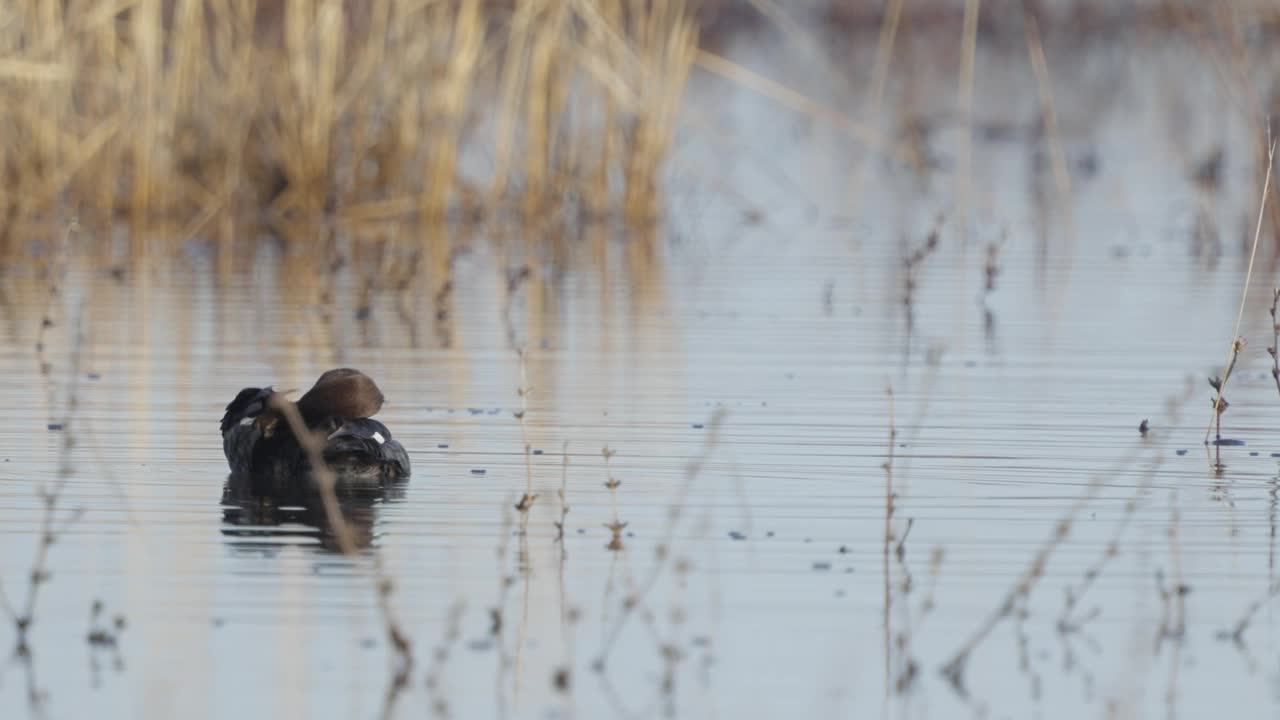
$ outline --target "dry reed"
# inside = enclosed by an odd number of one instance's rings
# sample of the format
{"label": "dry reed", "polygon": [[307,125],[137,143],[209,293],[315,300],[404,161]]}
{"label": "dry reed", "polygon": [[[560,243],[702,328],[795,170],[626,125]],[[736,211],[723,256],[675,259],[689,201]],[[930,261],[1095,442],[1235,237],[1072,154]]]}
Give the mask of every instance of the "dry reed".
{"label": "dry reed", "polygon": [[[1221,379],[1213,378],[1210,383],[1216,391],[1216,396],[1212,401],[1213,414],[1207,427],[1204,440],[1208,442],[1209,434],[1217,427],[1217,440],[1221,441],[1221,415],[1227,409],[1223,397],[1224,389],[1238,358],[1246,343],[1240,333],[1247,296],[1266,210],[1273,171],[1273,165],[1276,142],[1271,137],[1268,129],[1268,143],[1267,162],[1256,226],[1244,284],[1233,337],[1223,375]],[[1221,468],[1220,456],[1213,462],[1216,468]]]}
{"label": "dry reed", "polygon": [[[660,212],[659,185],[697,45],[697,26],[686,0],[587,2],[583,0],[531,0],[513,6],[474,0],[425,3],[379,0],[364,5],[328,0],[269,3],[252,0],[149,0],[128,4],[89,0],[69,6],[56,0],[20,0],[0,27],[0,169],[7,182],[0,192],[1,242],[8,251],[74,206],[97,236],[126,219],[134,256],[168,250],[153,240],[226,236],[224,219],[289,226],[323,216],[343,223],[417,217],[433,221],[474,208],[477,186],[489,186],[487,211],[533,210],[590,196],[595,211],[649,219]],[[494,164],[467,163],[467,155],[493,155]]]}
{"label": "dry reed", "polygon": [[956,199],[958,228],[961,248],[966,248],[970,221],[970,205],[972,201],[973,144],[972,139],[974,90],[976,70],[976,53],[979,15],[981,0],[965,0],[961,41],[961,53],[958,88],[958,110],[962,120],[963,134],[958,153],[958,167],[956,177]]}
{"label": "dry reed", "polygon": [[[1074,217],[1071,180],[1058,121],[1058,116],[1051,85],[1048,64],[1043,46],[1041,32],[1034,13],[1024,11],[1024,28],[1028,57],[1037,85],[1040,103],[1040,122],[1036,130],[1048,144],[1051,170],[1061,215],[1066,245],[1062,252],[1068,257],[1072,253],[1075,240]],[[1040,247],[1042,261],[1047,262],[1048,247]],[[1041,236],[1042,242],[1047,242],[1047,236]]]}

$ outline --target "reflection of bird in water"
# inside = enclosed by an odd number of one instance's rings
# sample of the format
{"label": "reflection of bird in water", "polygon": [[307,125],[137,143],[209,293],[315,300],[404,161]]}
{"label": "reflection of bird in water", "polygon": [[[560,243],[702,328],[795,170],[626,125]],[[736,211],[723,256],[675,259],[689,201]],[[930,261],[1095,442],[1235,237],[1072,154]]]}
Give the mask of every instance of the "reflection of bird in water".
{"label": "reflection of bird in water", "polygon": [[[341,551],[318,490],[304,486],[265,492],[255,486],[250,475],[232,473],[224,486],[221,503],[223,510],[223,535],[241,538],[243,544],[270,545],[316,537],[325,549],[337,552]],[[381,486],[355,488],[340,485],[337,492],[339,509],[356,548],[368,548],[375,539],[374,529],[378,505],[403,500],[407,483],[400,481],[390,481]]]}
{"label": "reflection of bird in water", "polygon": [[305,450],[291,430],[286,414],[287,404],[293,405],[306,428],[325,437],[322,452],[324,461],[334,472],[340,487],[359,488],[378,488],[387,482],[408,478],[411,465],[406,451],[381,422],[370,418],[382,408],[384,397],[373,380],[358,370],[342,368],[325,372],[310,390],[294,404],[270,388],[244,388],[227,407],[221,422],[224,452],[233,475],[247,476],[256,491],[279,493],[311,486],[310,467]]}

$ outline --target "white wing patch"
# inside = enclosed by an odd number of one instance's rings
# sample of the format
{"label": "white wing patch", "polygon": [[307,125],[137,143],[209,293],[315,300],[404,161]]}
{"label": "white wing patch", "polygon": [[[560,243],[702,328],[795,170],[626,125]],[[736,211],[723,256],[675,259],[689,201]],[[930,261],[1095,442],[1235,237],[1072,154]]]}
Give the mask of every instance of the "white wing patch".
{"label": "white wing patch", "polygon": [[239,425],[244,426],[254,423],[255,418],[251,417],[245,417],[240,420]]}
{"label": "white wing patch", "polygon": [[375,431],[373,434],[373,438],[380,444],[384,444],[386,442],[384,436],[379,432]]}

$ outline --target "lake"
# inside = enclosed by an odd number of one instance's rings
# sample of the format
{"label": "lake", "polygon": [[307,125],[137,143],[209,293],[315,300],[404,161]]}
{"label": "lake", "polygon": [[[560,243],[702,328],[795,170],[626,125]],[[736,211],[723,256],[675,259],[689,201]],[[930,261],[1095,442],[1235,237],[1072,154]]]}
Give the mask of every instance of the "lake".
{"label": "lake", "polygon": [[[880,116],[831,68],[870,72],[875,36],[814,61],[814,47],[772,31],[729,34],[715,51],[874,129],[892,151],[869,151],[851,127],[705,71],[695,74],[665,183],[666,217],[652,227],[503,217],[478,225],[313,228],[314,243],[297,246],[246,230],[230,250],[196,239],[134,263],[102,250],[105,238],[60,230],[0,273],[0,576],[8,603],[22,608],[49,517],[40,487],[60,488],[27,653],[0,668],[0,716],[65,718],[646,717],[1272,717],[1280,704],[1276,556],[1280,392],[1272,375],[1272,287],[1278,282],[1276,237],[1265,230],[1242,307],[1245,348],[1227,384],[1221,447],[1204,445],[1214,395],[1205,378],[1222,372],[1242,297],[1261,192],[1261,139],[1214,68],[1180,42],[1050,44],[1055,129],[1044,131],[1043,98],[1020,43],[979,45],[971,133],[956,110],[956,65],[927,59],[952,57],[959,35],[920,33],[910,79],[892,82]],[[307,389],[322,371],[345,365],[367,371],[389,399],[380,417],[410,451],[414,475],[405,486],[347,502],[345,514],[363,550],[340,555],[321,513],[294,500],[246,499],[229,485],[217,427],[224,407],[243,386]],[[413,655],[408,668],[387,631],[388,617]]]}

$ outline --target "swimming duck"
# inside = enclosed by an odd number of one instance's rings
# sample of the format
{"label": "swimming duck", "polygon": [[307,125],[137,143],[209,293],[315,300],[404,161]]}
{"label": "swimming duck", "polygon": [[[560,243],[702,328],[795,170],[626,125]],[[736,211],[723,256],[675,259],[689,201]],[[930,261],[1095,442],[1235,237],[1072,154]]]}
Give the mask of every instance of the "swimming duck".
{"label": "swimming duck", "polygon": [[[366,485],[405,479],[410,475],[410,462],[404,447],[393,438],[385,425],[371,417],[381,409],[385,398],[374,381],[362,372],[347,367],[324,372],[310,390],[293,404],[306,427],[313,432],[324,434],[323,457],[341,485]],[[306,453],[291,430],[280,404],[292,402],[271,387],[242,389],[227,407],[221,422],[224,452],[233,475],[249,476],[260,489],[282,489],[295,487],[311,474]]]}

